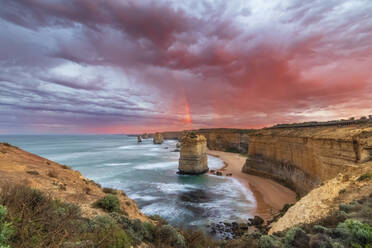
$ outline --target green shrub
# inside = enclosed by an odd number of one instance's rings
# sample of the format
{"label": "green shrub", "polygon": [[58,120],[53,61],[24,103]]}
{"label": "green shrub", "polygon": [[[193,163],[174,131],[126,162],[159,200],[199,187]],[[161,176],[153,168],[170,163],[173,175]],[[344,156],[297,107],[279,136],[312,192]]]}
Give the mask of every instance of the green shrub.
{"label": "green shrub", "polygon": [[164,225],[160,227],[158,231],[158,240],[160,243],[161,244],[165,244],[176,247],[177,248],[182,248],[186,247],[184,237],[179,233],[178,233],[176,229],[170,225]]}
{"label": "green shrub", "polygon": [[107,215],[97,216],[90,222],[90,232],[87,236],[89,240],[93,240],[99,247],[122,248],[127,248],[131,247],[131,240],[125,231],[118,226],[115,220],[111,216]]}
{"label": "green shrub", "polygon": [[366,206],[365,205],[362,209],[360,215],[361,213],[361,216],[370,220],[372,220],[372,207]]}
{"label": "green shrub", "polygon": [[15,231],[13,226],[11,223],[7,222],[6,221],[7,215],[8,213],[7,208],[1,205],[0,206],[0,247],[3,248],[10,248],[9,243],[10,238],[12,237]]}
{"label": "green shrub", "polygon": [[145,230],[145,234],[144,239],[147,241],[152,242],[154,240],[155,236],[156,227],[153,224],[149,222],[144,222],[142,223]]}
{"label": "green shrub", "polygon": [[28,174],[33,175],[40,175],[38,171],[30,170],[31,171],[26,171]]}
{"label": "green shrub", "polygon": [[62,168],[67,170],[71,170],[72,168],[69,166],[65,165],[61,165]]}
{"label": "green shrub", "polygon": [[116,196],[112,194],[109,194],[96,201],[93,205],[95,207],[100,208],[106,211],[111,212],[116,212],[120,211],[120,202],[117,196]]}
{"label": "green shrub", "polygon": [[332,245],[331,240],[328,236],[324,234],[319,233],[317,234],[312,236],[310,240],[310,248],[333,248]]}
{"label": "green shrub", "polygon": [[41,192],[24,186],[8,186],[1,187],[0,193],[0,203],[8,208],[8,219],[13,225],[15,231],[13,237],[10,241],[11,247],[54,247],[59,243],[63,243],[73,236],[78,234],[78,228],[76,224],[81,219],[80,210],[77,206],[70,204],[66,204],[55,201]]}
{"label": "green shrub", "polygon": [[109,214],[116,222],[119,226],[127,232],[127,234],[131,236],[133,241],[137,244],[139,244],[144,241],[151,242],[153,241],[155,237],[154,238],[156,228],[152,223],[146,222],[141,222],[140,220],[136,219],[132,220],[128,218],[129,217],[125,215],[120,213],[114,212]]}
{"label": "green shrub", "polygon": [[372,228],[368,224],[364,224],[359,221],[350,219],[349,219],[342,223],[337,227],[339,228],[346,229],[351,235],[351,244],[366,246],[368,244],[372,244]]}
{"label": "green shrub", "polygon": [[340,210],[345,212],[348,213],[352,210],[352,206],[348,204],[340,204],[339,207]]}
{"label": "green shrub", "polygon": [[366,174],[362,174],[358,179],[358,181],[361,181],[368,180],[372,179],[372,174],[368,173],[364,173]]}
{"label": "green shrub", "polygon": [[268,235],[263,235],[259,240],[259,247],[262,248],[281,248],[282,246],[282,244],[272,236]]}
{"label": "green shrub", "polygon": [[159,215],[155,214],[157,215],[150,215],[149,218],[157,222],[158,224],[162,225],[166,225],[169,223]]}
{"label": "green shrub", "polygon": [[293,227],[286,232],[285,239],[285,247],[307,247],[309,242],[309,238],[307,235],[304,231],[304,230],[298,227]]}
{"label": "green shrub", "polygon": [[117,190],[110,188],[105,187],[105,188],[102,189],[104,193],[116,195],[117,194]]}
{"label": "green shrub", "polygon": [[186,229],[182,230],[182,234],[188,247],[198,248],[211,247],[215,247],[217,246],[213,239],[202,230],[195,229],[193,228],[188,228],[190,229]]}
{"label": "green shrub", "polygon": [[319,225],[314,225],[313,227],[313,231],[316,233],[328,233],[329,231],[329,229],[323,226]]}

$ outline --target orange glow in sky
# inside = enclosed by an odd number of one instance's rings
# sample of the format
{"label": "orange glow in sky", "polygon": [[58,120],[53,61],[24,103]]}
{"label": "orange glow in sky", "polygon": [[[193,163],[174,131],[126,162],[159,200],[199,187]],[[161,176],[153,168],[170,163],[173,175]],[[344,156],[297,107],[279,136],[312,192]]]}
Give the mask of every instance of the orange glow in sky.
{"label": "orange glow in sky", "polygon": [[191,116],[189,105],[187,100],[186,98],[185,104],[186,118],[185,116],[186,123],[187,123],[190,128],[191,126],[191,121],[192,123]]}

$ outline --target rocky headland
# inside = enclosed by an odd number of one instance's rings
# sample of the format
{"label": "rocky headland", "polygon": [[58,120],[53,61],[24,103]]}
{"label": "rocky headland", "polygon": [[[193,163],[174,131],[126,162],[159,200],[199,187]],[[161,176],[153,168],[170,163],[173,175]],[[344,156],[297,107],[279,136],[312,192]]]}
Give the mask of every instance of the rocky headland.
{"label": "rocky headland", "polygon": [[[68,166],[59,164],[55,162],[27,152],[14,146],[4,143],[0,143],[0,186],[9,185],[22,185],[39,190],[57,199],[63,199],[68,202],[76,204],[81,208],[83,216],[91,218],[104,213],[101,209],[92,207],[92,204],[107,194],[108,189],[104,189],[97,183],[82,176],[80,172],[73,170]],[[119,200],[121,210],[127,214],[131,218],[146,221],[150,219],[139,210],[136,203],[132,199],[128,198],[124,192],[120,190],[114,190],[110,193],[115,193]]]}

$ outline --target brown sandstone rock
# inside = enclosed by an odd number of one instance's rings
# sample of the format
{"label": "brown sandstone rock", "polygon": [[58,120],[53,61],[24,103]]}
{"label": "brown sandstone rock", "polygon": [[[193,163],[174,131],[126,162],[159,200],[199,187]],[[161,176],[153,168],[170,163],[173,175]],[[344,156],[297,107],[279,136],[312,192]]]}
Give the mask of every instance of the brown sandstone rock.
{"label": "brown sandstone rock", "polygon": [[180,139],[181,144],[179,164],[179,172],[182,174],[201,174],[207,172],[209,169],[207,163],[207,153],[206,138],[201,135],[197,135],[194,133],[189,133],[184,136]]}
{"label": "brown sandstone rock", "polygon": [[334,126],[273,129],[263,129],[250,134],[248,158],[243,168],[243,172],[268,177],[278,181],[290,187],[302,196],[325,181],[334,177],[340,172],[350,169],[372,159],[372,125],[352,125],[340,127]]}
{"label": "brown sandstone rock", "polygon": [[162,144],[163,142],[163,136],[159,133],[155,133],[153,140],[153,143],[156,144]]}

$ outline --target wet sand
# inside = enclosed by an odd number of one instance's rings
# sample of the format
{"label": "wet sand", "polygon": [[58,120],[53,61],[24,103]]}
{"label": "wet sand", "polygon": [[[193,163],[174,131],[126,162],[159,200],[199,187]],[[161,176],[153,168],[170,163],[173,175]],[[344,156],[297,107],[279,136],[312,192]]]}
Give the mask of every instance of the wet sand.
{"label": "wet sand", "polygon": [[240,154],[217,151],[208,150],[208,154],[212,156],[218,157],[224,161],[226,166],[222,169],[224,175],[228,173],[232,173],[232,177],[237,179],[252,191],[255,197],[257,205],[256,212],[255,214],[261,217],[266,220],[268,220],[280,210],[281,210],[284,205],[288,203],[294,203],[296,200],[296,194],[291,190],[269,179],[247,174],[241,171],[244,164],[247,158]]}

